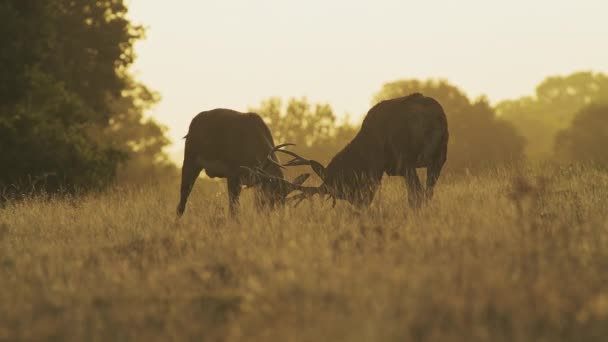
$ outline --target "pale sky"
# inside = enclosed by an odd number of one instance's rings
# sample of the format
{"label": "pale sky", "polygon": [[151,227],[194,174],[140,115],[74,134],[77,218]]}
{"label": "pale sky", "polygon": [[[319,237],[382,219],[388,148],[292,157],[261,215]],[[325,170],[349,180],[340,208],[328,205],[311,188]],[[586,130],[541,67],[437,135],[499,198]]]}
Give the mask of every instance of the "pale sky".
{"label": "pale sky", "polygon": [[183,142],[180,138],[186,133],[191,119],[201,111],[221,107],[244,111],[270,96],[291,97],[305,96],[313,102],[329,102],[338,116],[348,113],[356,120],[370,108],[372,96],[388,81],[405,78],[445,78],[462,89],[472,98],[485,94],[493,102],[532,94],[536,85],[548,75],[562,75],[581,70],[608,72],[608,6],[607,0],[515,0],[505,1],[483,0],[422,0],[418,1],[374,0],[127,0],[133,22],[147,26],[147,39],[136,44],[138,59],[133,68],[137,78],[162,95],[162,102],[147,113],[170,128],[169,135],[175,143],[169,151],[178,161]]}

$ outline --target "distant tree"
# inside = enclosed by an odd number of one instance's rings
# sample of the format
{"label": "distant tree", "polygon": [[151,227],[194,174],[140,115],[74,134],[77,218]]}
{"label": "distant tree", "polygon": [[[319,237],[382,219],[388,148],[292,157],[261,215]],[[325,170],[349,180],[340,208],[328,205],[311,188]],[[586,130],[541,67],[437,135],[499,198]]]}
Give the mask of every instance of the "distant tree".
{"label": "distant tree", "polygon": [[121,151],[127,151],[129,157],[126,161],[119,164],[117,171],[117,182],[131,184],[146,182],[153,179],[166,178],[177,175],[177,169],[163,149],[171,143],[166,134],[167,128],[152,119],[143,120],[143,112],[158,101],[158,95],[141,84],[134,84],[129,91],[123,92],[123,96],[115,99],[111,102],[114,114],[110,120],[109,124],[103,132],[106,138],[112,141],[113,146]]}
{"label": "distant tree", "polygon": [[553,150],[554,141],[556,133],[569,127],[576,113],[593,103],[608,101],[608,76],[602,73],[582,72],[577,72],[566,76],[554,76],[546,78],[537,88],[534,96],[528,96],[513,100],[503,101],[496,106],[496,110],[499,116],[512,123],[528,141],[526,152],[529,157],[544,158],[550,157]]}
{"label": "distant tree", "polygon": [[606,148],[608,145],[608,103],[603,104],[594,104],[586,107],[577,113],[574,118],[570,127],[558,133],[555,143],[555,151],[558,158],[573,162],[578,162],[597,163],[608,166],[608,152]]}
{"label": "distant tree", "polygon": [[263,101],[257,108],[250,108],[249,111],[255,112],[261,115],[271,130],[276,144],[288,142],[296,144],[295,151],[325,163],[329,162],[331,157],[348,143],[356,133],[357,128],[349,124],[347,119],[341,122],[338,121],[330,105],[326,104],[312,104],[305,98],[290,98],[285,106],[280,98],[273,97]]}
{"label": "distant tree", "polygon": [[103,1],[89,0],[26,1],[8,0],[0,3],[0,38],[4,45],[0,57],[3,70],[0,74],[0,170],[0,187],[26,182],[53,174],[55,184],[46,190],[55,190],[60,185],[73,189],[103,186],[113,180],[119,165],[126,169],[135,161],[139,164],[166,165],[162,149],[168,143],[163,128],[153,121],[143,119],[143,110],[158,100],[157,95],[133,79],[127,70],[134,60],[133,43],[143,37],[144,31],[140,26],[132,25],[126,17],[127,9],[122,0]]}
{"label": "distant tree", "polygon": [[290,98],[284,108],[283,102],[280,98],[274,97],[264,101],[258,108],[252,108],[249,110],[259,113],[264,119],[272,130],[274,137],[277,141],[287,141],[292,142],[303,147],[308,147],[314,145],[327,138],[332,134],[335,128],[336,118],[331,108],[328,104],[321,104],[311,105],[306,98]]}
{"label": "distant tree", "polygon": [[374,103],[389,99],[407,95],[416,92],[435,98],[443,107],[447,115],[450,138],[448,149],[448,159],[446,163],[446,169],[456,173],[468,170],[472,172],[488,167],[492,167],[519,161],[523,159],[524,140],[510,123],[498,118],[486,99],[482,97],[473,102],[458,88],[442,80],[401,80],[385,84],[379,92],[374,96]]}

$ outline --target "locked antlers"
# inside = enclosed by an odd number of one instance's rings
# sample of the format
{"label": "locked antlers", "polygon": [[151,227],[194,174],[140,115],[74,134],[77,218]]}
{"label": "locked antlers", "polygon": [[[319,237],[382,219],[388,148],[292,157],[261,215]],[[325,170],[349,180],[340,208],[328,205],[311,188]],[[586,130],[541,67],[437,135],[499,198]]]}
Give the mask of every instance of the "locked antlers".
{"label": "locked antlers", "polygon": [[[324,181],[326,176],[326,170],[324,166],[320,163],[318,161],[306,159],[295,153],[294,152],[282,149],[282,147],[289,146],[296,146],[290,143],[286,143],[274,147],[268,157],[272,162],[282,167],[287,166],[298,166],[309,165],[318,176]],[[285,164],[281,165],[274,161],[271,157],[274,152],[281,152],[288,155],[295,157]]]}
{"label": "locked antlers", "polygon": [[[303,200],[311,197],[316,194],[327,195],[331,197],[333,201],[333,206],[335,206],[336,200],[330,193],[327,193],[325,186],[315,187],[310,187],[302,185],[310,175],[307,173],[300,175],[291,182],[279,177],[268,174],[264,169],[267,164],[261,167],[252,168],[241,166],[241,168],[246,169],[252,174],[266,181],[278,184],[281,188],[285,189],[287,194],[293,191],[300,191],[301,193],[287,199],[296,201],[295,206],[299,205]],[[295,144],[289,143],[285,143],[276,146],[271,150],[267,156],[267,163],[271,163],[284,169],[287,166],[295,166],[310,165],[314,172],[324,181],[326,174],[325,167],[317,161],[306,159],[291,151],[281,149],[288,146],[295,146]],[[275,160],[273,154],[279,152],[292,156],[293,159],[282,165]]]}

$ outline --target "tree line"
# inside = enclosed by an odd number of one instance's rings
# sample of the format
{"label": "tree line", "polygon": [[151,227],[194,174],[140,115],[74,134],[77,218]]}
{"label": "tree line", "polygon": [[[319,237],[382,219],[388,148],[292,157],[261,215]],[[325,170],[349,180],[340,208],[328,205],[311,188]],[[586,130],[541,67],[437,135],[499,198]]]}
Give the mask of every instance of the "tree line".
{"label": "tree line", "polygon": [[[164,126],[144,116],[144,112],[159,100],[159,95],[135,79],[128,69],[136,58],[133,48],[134,42],[145,37],[145,30],[129,21],[124,0],[38,1],[6,0],[0,3],[0,39],[5,43],[0,54],[3,71],[0,75],[0,191],[5,195],[7,191],[42,190],[50,192],[101,189],[116,182],[129,184],[162,177],[176,177],[178,167],[171,162],[163,150],[170,143]],[[374,95],[371,106],[381,100],[419,92],[439,100],[448,115],[450,140],[446,173],[476,172],[491,167],[516,164],[528,159],[555,159],[571,162],[588,162],[608,164],[608,155],[602,149],[608,142],[608,76],[601,73],[579,72],[570,75],[548,77],[538,86],[534,95],[491,105],[485,97],[471,99],[461,89],[445,80],[398,80],[387,83]],[[272,131],[276,142],[296,143],[298,152],[325,163],[357,133],[360,124],[339,119],[328,103],[311,103],[305,98],[284,99],[272,97],[249,109],[262,115]]]}
{"label": "tree line", "polygon": [[[386,83],[374,96],[370,106],[383,100],[420,92],[439,101],[447,115],[450,134],[447,163],[445,169],[449,173],[473,173],[492,168],[516,165],[527,160],[552,160],[571,163],[580,162],[608,165],[608,153],[604,152],[604,146],[608,146],[608,76],[601,73],[577,72],[570,75],[549,77],[539,84],[535,95],[514,100],[503,101],[492,106],[484,95],[476,99],[470,99],[461,89],[445,80],[427,80],[405,79]],[[347,121],[339,122],[329,104],[312,104],[305,98],[291,98],[284,105],[280,98],[271,98],[249,109],[261,114],[269,125],[277,142],[295,142],[299,152],[325,162],[352,139],[360,126]]]}
{"label": "tree line", "polygon": [[169,143],[164,126],[143,116],[144,111],[159,100],[159,96],[144,85],[136,81],[128,71],[135,58],[133,43],[144,36],[144,28],[132,24],[126,17],[127,9],[122,0],[102,1],[90,0],[72,1],[68,0],[36,1],[7,0],[0,3],[0,39],[3,43],[0,60],[3,70],[0,74],[0,188],[4,191],[20,191],[29,187],[41,187],[48,191],[66,190],[72,192],[80,189],[103,188],[117,179],[132,179],[141,174],[156,176],[176,169],[161,149]]}

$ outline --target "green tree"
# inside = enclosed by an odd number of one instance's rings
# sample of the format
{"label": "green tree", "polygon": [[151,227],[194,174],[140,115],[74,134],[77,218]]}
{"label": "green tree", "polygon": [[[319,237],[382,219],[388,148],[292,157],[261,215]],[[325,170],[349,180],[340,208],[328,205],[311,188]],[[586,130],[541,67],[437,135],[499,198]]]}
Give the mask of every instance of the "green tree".
{"label": "green tree", "polygon": [[113,180],[119,164],[128,169],[128,162],[144,158],[152,164],[166,165],[161,149],[168,143],[163,128],[153,121],[143,121],[143,110],[155,102],[158,96],[131,77],[127,70],[134,60],[133,43],[144,36],[143,29],[130,23],[126,17],[127,9],[122,0],[101,1],[89,0],[26,1],[8,0],[0,3],[0,38],[4,45],[0,53],[0,63],[3,67],[0,80],[0,185],[18,184],[47,175],[55,175],[56,185],[46,190],[55,190],[59,183],[70,188],[88,188],[104,185]]}
{"label": "green tree", "polygon": [[566,76],[554,76],[546,78],[536,89],[534,96],[528,96],[513,100],[503,101],[496,106],[496,110],[499,116],[512,123],[527,140],[526,154],[531,157],[538,158],[545,158],[550,157],[553,150],[554,141],[556,133],[569,127],[576,113],[593,103],[608,101],[608,76],[601,73],[585,72],[577,72]]}
{"label": "green tree", "polygon": [[608,145],[608,103],[603,104],[593,104],[584,108],[576,114],[570,127],[558,133],[555,143],[555,152],[560,159],[572,162],[577,162],[598,163],[604,165],[608,165],[608,152],[605,150]]}
{"label": "green tree", "polygon": [[486,99],[482,97],[473,102],[458,88],[442,80],[398,80],[384,85],[374,98],[374,103],[389,99],[407,95],[416,92],[435,98],[443,107],[447,115],[450,138],[448,149],[448,159],[446,165],[446,170],[460,172],[466,170],[472,172],[481,169],[519,161],[523,159],[524,141],[511,124],[498,118]]}

